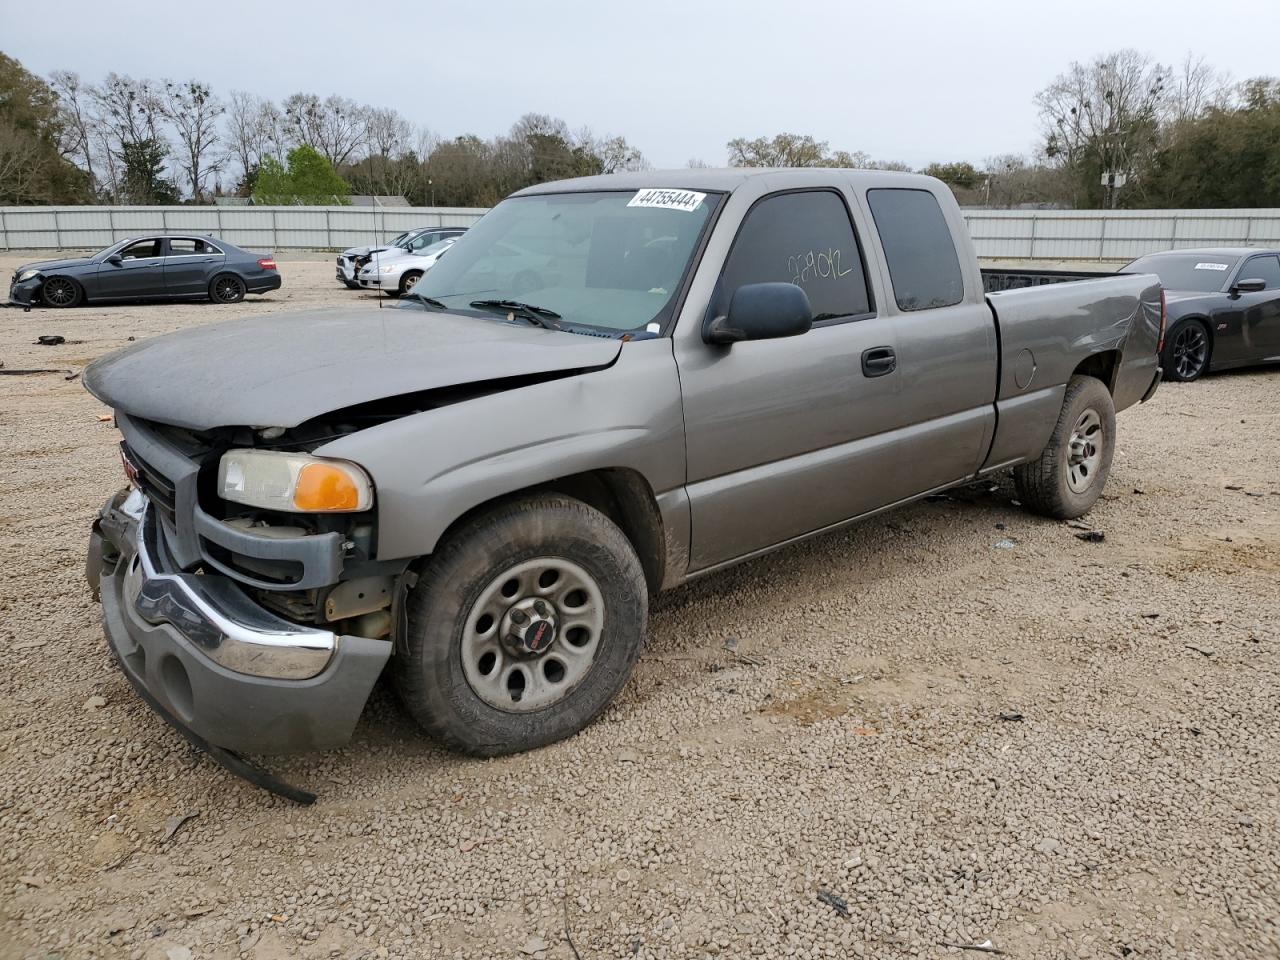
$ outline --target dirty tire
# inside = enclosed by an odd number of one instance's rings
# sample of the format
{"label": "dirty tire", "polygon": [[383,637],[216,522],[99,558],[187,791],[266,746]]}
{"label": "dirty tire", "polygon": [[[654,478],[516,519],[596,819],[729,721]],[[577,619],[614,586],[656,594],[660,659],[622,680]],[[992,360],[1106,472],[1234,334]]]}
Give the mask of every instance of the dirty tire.
{"label": "dirty tire", "polygon": [[80,303],[82,298],[82,289],[76,281],[66,277],[52,277],[45,281],[41,289],[41,300],[47,306],[57,308],[73,307]]}
{"label": "dirty tire", "polygon": [[408,292],[413,288],[423,275],[422,271],[411,271],[405,273],[401,278],[398,289],[398,294],[404,294]]}
{"label": "dirty tire", "polygon": [[[554,495],[539,495],[512,501],[477,515],[448,537],[427,563],[408,600],[407,653],[399,650],[392,659],[392,681],[408,711],[428,732],[451,749],[479,756],[495,756],[533,749],[570,736],[593,722],[623,686],[642,650],[647,623],[648,593],[640,561],[628,539],[605,514],[575,499]],[[467,675],[477,667],[463,665],[464,645],[476,649],[469,636],[476,609],[513,567],[547,561],[569,563],[589,575],[598,590],[603,616],[589,667],[559,699],[535,708],[501,710],[482,697]],[[567,630],[544,652],[547,662],[555,657],[556,645],[570,643]],[[503,657],[502,664],[545,663],[542,659],[525,661]]]}
{"label": "dirty tire", "polygon": [[1198,379],[1208,370],[1212,353],[1212,338],[1206,325],[1200,319],[1188,318],[1177,322],[1166,335],[1164,349],[1161,355],[1161,363],[1164,379],[1179,382],[1190,382]]}
{"label": "dirty tire", "polygon": [[[1111,467],[1115,444],[1115,409],[1110,392],[1102,382],[1090,376],[1075,376],[1068,383],[1061,412],[1048,444],[1038,459],[1016,467],[1013,472],[1019,498],[1026,507],[1035,513],[1061,520],[1077,518],[1088,512],[1101,494]],[[1083,438],[1084,452],[1073,444],[1073,439]],[[1082,455],[1093,450],[1094,456],[1088,460]],[[1082,478],[1080,467],[1087,464],[1088,469]]]}
{"label": "dirty tire", "polygon": [[344,280],[343,282],[346,287],[353,290],[360,289],[359,283],[355,281]]}
{"label": "dirty tire", "polygon": [[231,274],[221,274],[214,278],[210,285],[210,297],[214,302],[226,304],[238,303],[244,299],[246,292],[245,283],[238,277]]}

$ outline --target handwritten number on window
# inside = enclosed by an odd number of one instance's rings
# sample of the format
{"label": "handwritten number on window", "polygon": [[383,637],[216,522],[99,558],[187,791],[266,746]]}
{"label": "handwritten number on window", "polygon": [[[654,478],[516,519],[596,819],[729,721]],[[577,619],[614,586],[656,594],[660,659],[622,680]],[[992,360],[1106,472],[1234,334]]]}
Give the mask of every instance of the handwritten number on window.
{"label": "handwritten number on window", "polygon": [[787,266],[787,273],[792,284],[801,285],[817,279],[840,278],[851,272],[852,268],[841,268],[841,249],[829,248],[825,251],[816,251],[812,250],[788,257]]}

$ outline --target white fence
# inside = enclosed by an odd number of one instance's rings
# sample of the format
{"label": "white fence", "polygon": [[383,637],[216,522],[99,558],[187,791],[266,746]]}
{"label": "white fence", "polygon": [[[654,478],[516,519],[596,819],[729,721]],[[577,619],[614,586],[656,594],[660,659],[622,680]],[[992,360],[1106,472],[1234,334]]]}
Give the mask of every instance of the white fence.
{"label": "white fence", "polygon": [[343,206],[182,206],[150,207],[116,206],[40,207],[0,207],[0,249],[21,250],[49,249],[82,250],[103,248],[118,239],[140,234],[186,232],[215,235],[246,249],[264,252],[293,249],[339,249],[366,244],[417,226],[469,226],[487,211],[473,208],[386,208]]}
{"label": "white fence", "polygon": [[[65,250],[96,249],[131,235],[166,232],[212,233],[247,249],[268,252],[295,249],[338,249],[365,244],[420,225],[468,226],[486,212],[476,208],[427,208],[202,206],[142,207],[83,206],[79,207],[0,207],[0,250],[60,249]],[[968,208],[964,213],[979,256],[987,258],[1063,260],[1125,260],[1153,251],[1182,247],[1221,245],[1280,246],[1280,209],[1095,211],[995,210]]]}
{"label": "white fence", "polygon": [[1201,246],[1280,246],[1280,209],[1171,210],[1124,211],[998,210],[967,208],[963,212],[980,258],[1067,260],[1128,260],[1154,251]]}

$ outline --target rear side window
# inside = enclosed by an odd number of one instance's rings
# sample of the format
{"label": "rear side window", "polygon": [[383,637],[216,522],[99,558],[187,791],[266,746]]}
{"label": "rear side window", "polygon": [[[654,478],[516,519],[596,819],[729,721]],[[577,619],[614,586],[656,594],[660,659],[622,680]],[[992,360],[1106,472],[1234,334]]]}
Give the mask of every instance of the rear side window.
{"label": "rear side window", "polygon": [[959,259],[946,221],[934,195],[928,191],[915,189],[875,189],[867,191],[868,200],[885,255],[897,304],[901,310],[912,311],[955,305],[963,299],[964,289]]}
{"label": "rear side window", "polygon": [[722,274],[724,296],[729,297],[741,285],[765,282],[788,282],[800,286],[807,294],[816,320],[867,314],[871,309],[860,251],[845,203],[837,194],[828,190],[773,195],[753,205],[738,233]]}
{"label": "rear side window", "polygon": [[1266,290],[1275,290],[1280,289],[1280,259],[1275,256],[1264,256],[1250,259],[1241,269],[1239,275],[1239,279],[1263,279],[1266,283]]}

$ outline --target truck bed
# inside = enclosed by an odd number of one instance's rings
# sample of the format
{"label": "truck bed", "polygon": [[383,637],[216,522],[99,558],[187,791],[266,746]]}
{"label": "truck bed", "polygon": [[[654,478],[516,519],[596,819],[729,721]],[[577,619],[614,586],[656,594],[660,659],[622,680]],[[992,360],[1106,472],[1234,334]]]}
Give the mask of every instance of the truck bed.
{"label": "truck bed", "polygon": [[1109,271],[1080,271],[1041,269],[1003,268],[985,268],[981,270],[984,289],[986,293],[1068,282],[1097,279],[1117,275]]}

